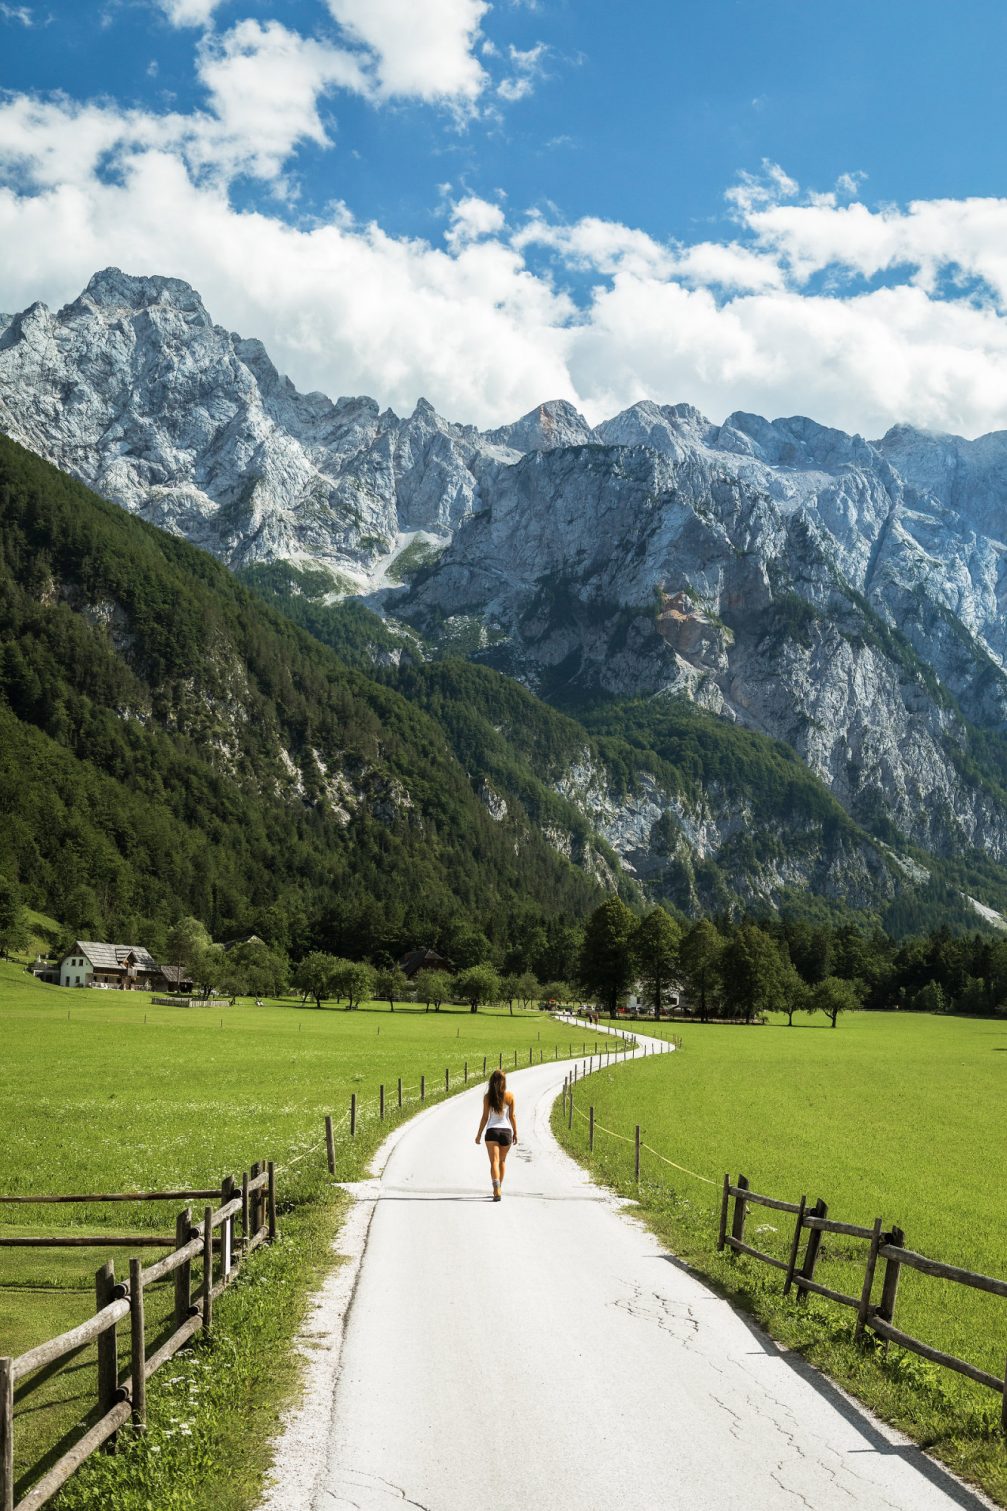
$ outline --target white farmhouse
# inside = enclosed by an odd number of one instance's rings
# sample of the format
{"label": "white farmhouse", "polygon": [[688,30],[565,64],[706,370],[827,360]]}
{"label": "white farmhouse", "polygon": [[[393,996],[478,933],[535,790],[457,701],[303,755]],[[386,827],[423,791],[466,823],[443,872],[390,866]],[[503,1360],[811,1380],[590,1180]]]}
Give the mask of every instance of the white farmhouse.
{"label": "white farmhouse", "polygon": [[150,989],[160,980],[161,974],[159,966],[144,948],[136,945],[100,943],[77,940],[69,954],[62,959],[59,969],[59,978],[61,986],[101,986],[122,989]]}

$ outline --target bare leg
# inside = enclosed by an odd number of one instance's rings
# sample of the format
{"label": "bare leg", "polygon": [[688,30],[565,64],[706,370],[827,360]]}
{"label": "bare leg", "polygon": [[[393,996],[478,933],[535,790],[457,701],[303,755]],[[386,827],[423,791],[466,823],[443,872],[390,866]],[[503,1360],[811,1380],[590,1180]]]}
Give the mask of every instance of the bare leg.
{"label": "bare leg", "polygon": [[489,1157],[490,1166],[494,1195],[498,1193],[500,1185],[501,1169],[501,1148],[496,1142],[487,1142],[485,1146]]}
{"label": "bare leg", "polygon": [[499,1178],[501,1189],[503,1182],[507,1157],[511,1145],[500,1145],[499,1148]]}

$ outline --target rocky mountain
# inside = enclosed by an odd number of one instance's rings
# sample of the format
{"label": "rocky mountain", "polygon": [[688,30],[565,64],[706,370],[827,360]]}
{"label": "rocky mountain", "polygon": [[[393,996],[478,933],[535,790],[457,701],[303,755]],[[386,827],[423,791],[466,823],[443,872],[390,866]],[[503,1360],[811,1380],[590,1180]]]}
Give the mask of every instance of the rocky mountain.
{"label": "rocky mountain", "polygon": [[[212,550],[325,639],[332,596],[359,592],[381,622],[357,610],[352,643],[387,667],[453,652],[478,659],[590,724],[649,699],[649,733],[637,743],[666,768],[638,818],[613,776],[553,771],[549,785],[603,833],[636,876],[667,876],[654,827],[684,835],[690,865],[709,862],[753,827],[735,786],[720,789],[717,835],[694,819],[711,793],[693,794],[689,817],[666,771],[677,744],[664,713],[671,698],[741,730],[786,742],[872,844],[895,847],[904,876],[925,863],[913,850],[969,863],[973,878],[1007,861],[1007,624],[1003,611],[1007,492],[1007,431],[971,441],[898,427],[874,443],[800,418],[770,421],[740,412],[715,425],[690,406],[643,402],[594,427],[566,402],[545,403],[518,421],[484,433],[444,420],[423,400],[405,420],[367,400],[302,395],[274,369],[261,344],[214,327],[197,294],[180,281],[103,271],[73,303],[54,314],[41,305],[0,321],[0,428],[145,519]],[[891,857],[812,885],[862,898],[890,886]],[[760,896],[811,883],[806,865],[791,877],[749,861]],[[631,777],[635,802],[646,785],[638,762]]]}
{"label": "rocky mountain", "polygon": [[480,437],[472,427],[449,425],[423,399],[405,420],[366,398],[329,399],[319,393],[301,394],[277,372],[261,343],[216,327],[192,287],[171,277],[132,277],[110,268],[95,275],[79,298],[55,313],[39,302],[14,317],[0,317],[0,429],[140,517],[208,549],[232,566],[281,558],[325,563],[350,590],[382,581],[382,567],[418,537],[442,541],[471,509],[477,485],[472,466],[480,458],[517,458],[504,447]]}

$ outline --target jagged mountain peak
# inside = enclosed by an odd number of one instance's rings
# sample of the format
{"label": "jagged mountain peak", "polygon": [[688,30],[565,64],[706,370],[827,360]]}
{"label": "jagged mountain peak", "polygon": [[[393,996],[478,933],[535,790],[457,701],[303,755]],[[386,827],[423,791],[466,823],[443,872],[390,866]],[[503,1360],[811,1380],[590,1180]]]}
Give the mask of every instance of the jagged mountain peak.
{"label": "jagged mountain peak", "polygon": [[130,310],[137,313],[155,306],[162,306],[182,314],[200,317],[208,326],[212,323],[199,293],[186,281],[161,275],[134,275],[125,273],[117,267],[107,267],[94,274],[80,296],[59,312],[61,316],[84,307],[100,311]]}
{"label": "jagged mountain peak", "polygon": [[486,440],[523,453],[589,444],[597,440],[596,432],[573,404],[564,399],[542,402],[515,422],[483,433]]}

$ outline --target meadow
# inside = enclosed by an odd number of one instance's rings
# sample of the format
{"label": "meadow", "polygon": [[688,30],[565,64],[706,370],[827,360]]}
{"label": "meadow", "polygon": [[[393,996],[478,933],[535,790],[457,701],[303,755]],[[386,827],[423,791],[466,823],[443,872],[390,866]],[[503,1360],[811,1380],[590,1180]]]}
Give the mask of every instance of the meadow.
{"label": "meadow", "polygon": [[[673,1251],[749,1310],[773,1332],[1007,1505],[1007,1452],[999,1429],[1000,1397],[909,1353],[874,1342],[853,1346],[853,1313],[813,1296],[804,1307],[783,1299],[781,1274],[747,1257],[715,1253],[722,1175],[747,1175],[753,1190],[789,1200],[825,1198],[832,1218],[869,1226],[877,1216],[904,1229],[906,1246],[962,1267],[1007,1279],[1004,1202],[1007,1162],[1002,1123],[1007,1076],[1007,1022],[903,1014],[858,1014],[841,1021],[834,1031],[822,1020],[772,1020],[765,1026],[641,1024],[641,1032],[681,1040],[681,1051],[594,1074],[579,1085],[573,1129],[557,1110],[553,1125],[562,1142],[604,1182],[635,1196],[632,1146],[599,1131],[590,1156],[585,1115],[593,1103],[599,1124],[631,1139],[638,1122],[643,1143],[686,1170],[677,1169],[643,1149],[639,1195],[641,1212]],[[896,1315],[899,1328],[1003,1377],[1007,1348],[1007,1300],[902,1269]],[[866,1246],[856,1240],[826,1236],[815,1277],[835,1289],[859,1296]],[[786,1260],[794,1219],[765,1208],[749,1208],[747,1241]]]}
{"label": "meadow", "polygon": [[[444,1007],[438,1014],[409,1005],[366,1004],[355,1012],[288,1001],[197,1009],[154,1007],[148,994],[66,990],[37,984],[15,964],[0,964],[0,1159],[2,1195],[212,1187],[265,1158],[277,1164],[281,1242],[256,1256],[216,1308],[215,1350],[226,1346],[232,1355],[226,1385],[207,1368],[193,1403],[180,1415],[158,1376],[150,1383],[152,1432],[126,1456],[93,1459],[60,1497],[61,1507],[234,1507],[247,1504],[266,1457],[260,1433],[291,1386],[290,1344],[314,1280],[326,1264],[345,1199],[326,1177],[323,1129],[327,1112],[336,1124],[337,1180],[357,1179],[387,1131],[419,1108],[420,1075],[426,1078],[426,1102],[443,1097],[446,1067],[452,1091],[462,1087],[466,1060],[471,1080],[481,1079],[483,1065],[571,1055],[595,1037],[589,1029],[570,1030],[544,1014]],[[94,1311],[94,1270],[110,1256],[121,1277],[132,1249],[0,1250],[0,1354],[15,1354],[74,1325]],[[18,1472],[37,1464],[94,1400],[94,1355],[89,1348],[71,1366],[18,1395],[15,1432]],[[75,1206],[0,1206],[0,1235],[51,1233],[170,1233],[182,1202]],[[157,1337],[171,1305],[168,1285],[149,1295],[148,1338]],[[206,1351],[195,1348],[164,1372],[170,1382],[197,1375]],[[275,1345],[270,1359],[253,1358],[250,1346],[269,1337]],[[351,1092],[358,1097],[357,1135],[349,1138],[348,1111]],[[193,1489],[195,1468],[217,1486]],[[379,1118],[378,1087],[386,1087],[386,1118]],[[398,1078],[403,1079],[403,1109],[397,1107]]]}

